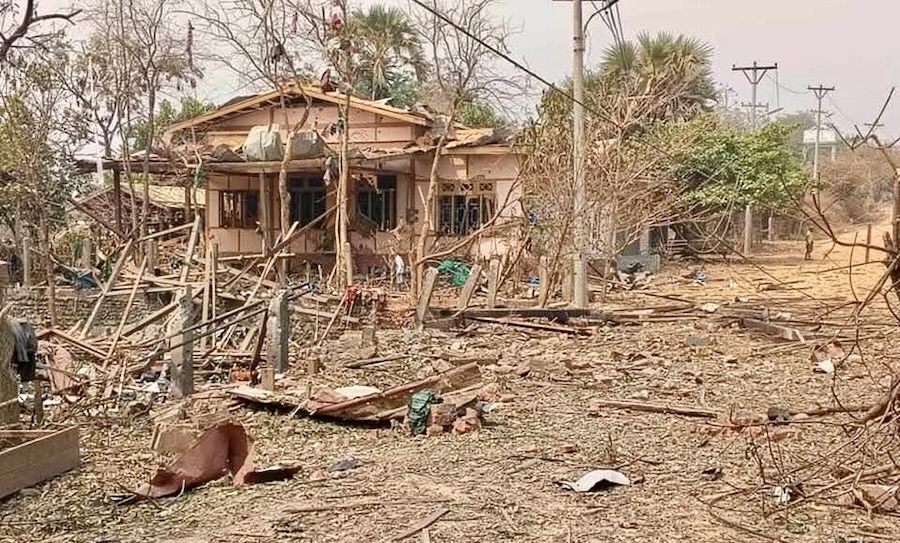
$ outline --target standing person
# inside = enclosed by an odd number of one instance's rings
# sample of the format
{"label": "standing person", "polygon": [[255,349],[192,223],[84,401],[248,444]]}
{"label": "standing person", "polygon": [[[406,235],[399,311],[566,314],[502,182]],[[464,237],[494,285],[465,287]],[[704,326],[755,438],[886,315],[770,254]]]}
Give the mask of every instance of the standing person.
{"label": "standing person", "polygon": [[812,260],[812,254],[814,246],[814,240],[813,233],[812,229],[808,227],[806,231],[805,238],[805,255],[804,260]]}

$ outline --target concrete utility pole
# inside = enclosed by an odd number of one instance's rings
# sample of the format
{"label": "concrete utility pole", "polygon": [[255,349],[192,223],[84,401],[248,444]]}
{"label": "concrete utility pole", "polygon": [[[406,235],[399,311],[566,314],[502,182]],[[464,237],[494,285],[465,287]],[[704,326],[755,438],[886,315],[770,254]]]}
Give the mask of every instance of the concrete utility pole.
{"label": "concrete utility pole", "polygon": [[808,86],[808,90],[813,91],[817,99],[816,122],[816,130],[814,147],[813,168],[813,175],[814,181],[818,182],[819,176],[819,155],[821,128],[822,112],[822,100],[828,93],[836,89],[833,87],[824,87],[820,84],[818,87]]}
{"label": "concrete utility pole", "polygon": [[584,160],[584,55],[585,51],[582,0],[573,0],[573,174],[574,196],[574,227],[575,255],[573,260],[574,300],[575,307],[584,308],[588,306],[587,274],[585,261],[586,255],[585,206],[586,198]]}
{"label": "concrete utility pole", "polygon": [[[751,123],[752,129],[755,133],[757,129],[757,111],[758,107],[757,96],[757,89],[758,85],[767,72],[778,69],[777,63],[766,66],[759,66],[755,60],[751,66],[733,66],[732,70],[742,72],[751,85]],[[745,256],[749,256],[751,251],[752,235],[752,206],[748,203],[745,208],[744,227],[744,243],[743,252]]]}

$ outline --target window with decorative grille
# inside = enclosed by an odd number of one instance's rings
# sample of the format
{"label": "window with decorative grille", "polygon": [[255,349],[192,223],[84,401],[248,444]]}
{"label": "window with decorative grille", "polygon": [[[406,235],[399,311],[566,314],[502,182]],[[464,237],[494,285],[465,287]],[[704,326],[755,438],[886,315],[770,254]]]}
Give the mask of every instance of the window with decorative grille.
{"label": "window with decorative grille", "polygon": [[469,181],[441,181],[439,195],[439,229],[442,234],[449,235],[466,235],[478,229],[494,215],[496,190],[495,183],[491,181]]}

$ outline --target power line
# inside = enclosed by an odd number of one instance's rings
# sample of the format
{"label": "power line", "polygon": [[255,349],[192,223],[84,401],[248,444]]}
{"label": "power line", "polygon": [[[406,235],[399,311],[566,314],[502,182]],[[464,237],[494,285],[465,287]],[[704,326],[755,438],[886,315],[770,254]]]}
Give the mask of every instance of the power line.
{"label": "power line", "polygon": [[831,105],[840,116],[847,121],[855,125],[858,124],[855,120],[851,118],[846,114],[842,110],[834,99],[830,96],[826,96],[826,98]]}
{"label": "power line", "polygon": [[[409,0],[477,43],[508,63],[541,83],[551,90],[559,93],[564,97],[574,103],[580,104],[584,109],[620,130],[626,129],[614,119],[593,108],[588,106],[582,101],[576,100],[574,96],[501,51],[489,44],[436,9],[426,4],[421,0]],[[703,176],[707,182],[715,181],[718,177],[731,163],[722,164],[714,173],[703,171],[695,166],[690,166],[693,171]],[[666,157],[672,159],[677,158],[666,149],[652,142],[644,140],[644,143],[654,150]],[[661,135],[649,130],[648,134],[657,139],[661,139]],[[614,6],[620,0],[609,0],[608,8]]]}
{"label": "power line", "polygon": [[810,91],[799,91],[789,87],[780,83],[778,79],[770,74],[766,74],[766,77],[775,83],[777,87],[788,92],[792,94],[799,95],[808,95]]}

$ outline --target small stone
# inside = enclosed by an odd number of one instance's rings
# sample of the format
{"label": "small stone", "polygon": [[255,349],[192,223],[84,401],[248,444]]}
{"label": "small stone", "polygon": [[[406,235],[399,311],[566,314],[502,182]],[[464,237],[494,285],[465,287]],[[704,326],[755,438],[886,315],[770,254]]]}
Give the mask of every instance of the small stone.
{"label": "small stone", "polygon": [[444,432],[444,427],[436,424],[427,427],[426,431],[426,435],[430,437],[442,435]]}
{"label": "small stone", "polygon": [[361,462],[355,458],[351,457],[346,457],[348,458],[343,458],[334,463],[329,469],[329,471],[334,472],[338,472],[347,471],[361,467]]}
{"label": "small stone", "polygon": [[329,477],[327,473],[324,469],[319,469],[312,472],[309,476],[309,481],[319,481],[328,479]]}
{"label": "small stone", "polygon": [[650,395],[649,391],[645,389],[644,389],[632,394],[632,398],[638,399],[641,400],[645,400],[649,399]]}
{"label": "small stone", "polygon": [[501,403],[509,403],[513,402],[516,398],[517,397],[513,394],[505,394],[500,396],[499,401]]}

